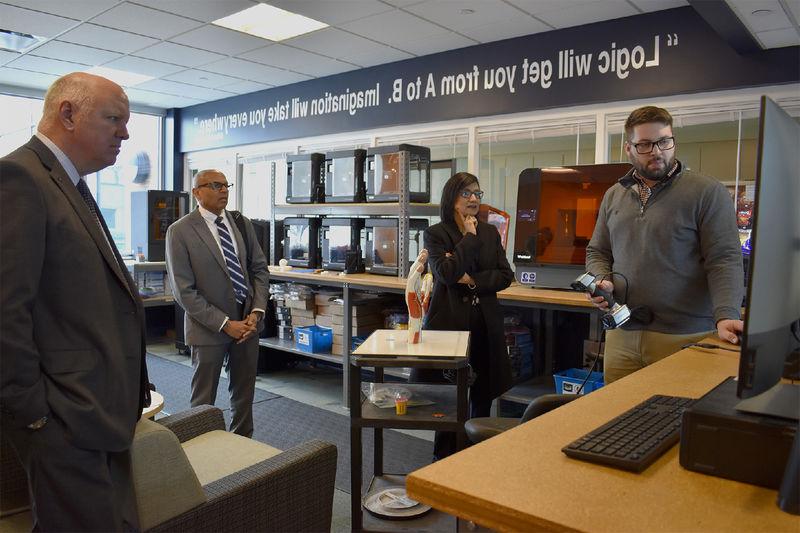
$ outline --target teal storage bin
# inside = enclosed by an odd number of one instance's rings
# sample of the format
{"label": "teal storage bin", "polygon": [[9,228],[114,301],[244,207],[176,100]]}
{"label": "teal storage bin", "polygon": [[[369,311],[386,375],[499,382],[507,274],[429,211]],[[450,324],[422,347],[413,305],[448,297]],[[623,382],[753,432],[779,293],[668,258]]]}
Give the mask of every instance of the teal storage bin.
{"label": "teal storage bin", "polygon": [[583,369],[572,368],[567,370],[561,371],[554,374],[556,393],[573,394],[579,394],[582,395],[587,394],[603,386],[604,380],[602,372],[592,372],[585,384],[582,390],[578,393],[578,389],[586,378],[589,372]]}
{"label": "teal storage bin", "polygon": [[332,345],[333,330],[315,325],[302,327],[300,326],[294,326],[294,335],[295,347],[300,350],[311,353],[322,353],[331,351]]}

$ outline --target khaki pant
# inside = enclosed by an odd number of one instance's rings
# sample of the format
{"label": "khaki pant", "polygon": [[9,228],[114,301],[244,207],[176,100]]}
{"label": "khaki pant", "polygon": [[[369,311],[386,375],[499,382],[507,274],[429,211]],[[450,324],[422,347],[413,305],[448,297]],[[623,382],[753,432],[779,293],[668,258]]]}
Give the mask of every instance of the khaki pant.
{"label": "khaki pant", "polygon": [[683,345],[696,342],[712,335],[716,335],[716,331],[709,331],[687,334],[668,334],[644,330],[634,330],[614,329],[606,331],[606,335],[604,355],[604,382],[608,384],[662,359],[680,350]]}

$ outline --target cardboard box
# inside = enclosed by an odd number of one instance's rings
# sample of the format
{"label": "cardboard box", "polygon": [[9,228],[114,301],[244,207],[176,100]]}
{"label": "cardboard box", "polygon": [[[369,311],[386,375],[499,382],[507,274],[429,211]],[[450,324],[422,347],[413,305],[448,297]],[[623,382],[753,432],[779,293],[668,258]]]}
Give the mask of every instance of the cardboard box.
{"label": "cardboard box", "polygon": [[292,314],[290,315],[294,318],[298,317],[313,318],[315,317],[315,311],[312,307],[312,309],[292,309]]}
{"label": "cardboard box", "polygon": [[303,327],[309,326],[316,325],[314,318],[300,317],[292,317],[292,325],[296,327],[298,326]]}
{"label": "cardboard box", "polygon": [[329,291],[319,290],[314,296],[316,306],[317,305],[329,305],[331,298],[342,298],[342,291]]}
{"label": "cardboard box", "polygon": [[[384,318],[382,314],[375,314],[358,317],[351,317],[351,326],[354,327],[372,326],[376,329],[380,329],[384,327]],[[333,326],[343,326],[343,315],[332,315],[331,319]]]}
{"label": "cardboard box", "polygon": [[314,303],[314,299],[310,298],[305,300],[286,300],[286,306],[292,309],[309,310],[313,309],[315,304]]}
{"label": "cardboard box", "polygon": [[331,309],[332,305],[323,305],[317,304],[316,307],[316,311],[317,315],[332,315],[333,313]]}
{"label": "cardboard box", "polygon": [[320,326],[330,328],[332,327],[331,316],[329,315],[317,315],[315,318],[315,323]]}

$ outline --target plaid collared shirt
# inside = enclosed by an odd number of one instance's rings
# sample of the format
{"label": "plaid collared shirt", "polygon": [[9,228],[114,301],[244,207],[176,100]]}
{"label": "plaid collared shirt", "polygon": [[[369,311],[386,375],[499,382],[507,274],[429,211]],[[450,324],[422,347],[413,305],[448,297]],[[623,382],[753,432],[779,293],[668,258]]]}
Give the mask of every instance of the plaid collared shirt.
{"label": "plaid collared shirt", "polygon": [[652,188],[648,186],[644,179],[639,176],[638,171],[634,171],[633,176],[639,187],[639,196],[642,207],[646,206],[647,203],[654,191],[664,186],[674,175],[678,167],[678,161],[676,160],[667,174],[666,179],[657,182]]}

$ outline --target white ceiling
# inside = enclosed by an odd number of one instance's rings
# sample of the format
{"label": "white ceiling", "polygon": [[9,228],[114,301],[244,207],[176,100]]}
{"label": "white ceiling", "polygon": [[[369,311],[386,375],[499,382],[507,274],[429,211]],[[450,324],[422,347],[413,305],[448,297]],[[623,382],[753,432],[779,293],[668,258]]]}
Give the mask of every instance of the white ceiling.
{"label": "white ceiling", "polygon": [[[47,37],[47,41],[23,55],[0,51],[0,85],[44,90],[59,75],[100,65],[147,75],[157,78],[127,89],[132,103],[162,108],[181,107],[305,80],[487,42],[688,5],[687,0],[264,0],[270,4],[325,22],[331,27],[277,43],[211,25],[211,21],[255,5],[257,0],[25,0],[0,0],[0,28]],[[800,44],[800,0],[726,0],[765,49]]]}

